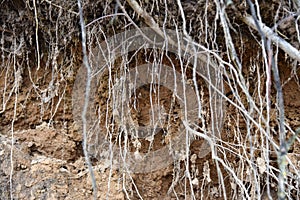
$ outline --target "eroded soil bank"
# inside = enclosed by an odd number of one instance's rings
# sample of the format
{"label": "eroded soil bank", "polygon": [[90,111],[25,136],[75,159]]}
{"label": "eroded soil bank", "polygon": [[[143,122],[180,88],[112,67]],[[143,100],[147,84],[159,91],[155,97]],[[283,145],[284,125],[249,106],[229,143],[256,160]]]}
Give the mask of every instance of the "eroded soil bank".
{"label": "eroded soil bank", "polygon": [[[81,126],[74,120],[73,111],[72,95],[74,83],[82,63],[82,52],[78,22],[79,21],[77,4],[73,2],[49,1],[37,2],[37,5],[19,0],[3,1],[0,6],[2,12],[0,31],[1,35],[0,102],[2,106],[0,116],[0,199],[10,199],[12,194],[14,199],[91,199],[93,194],[91,180],[83,154]],[[247,90],[261,113],[252,110],[247,97],[238,85],[236,90],[231,87],[238,82],[225,76],[219,77],[224,85],[224,95],[228,98],[224,103],[225,108],[221,136],[216,142],[216,148],[219,157],[235,174],[245,187],[250,197],[257,197],[256,186],[259,190],[262,199],[267,199],[266,187],[269,183],[272,197],[276,198],[278,170],[277,155],[272,143],[267,149],[266,140],[279,144],[276,90],[273,79],[271,88],[270,129],[270,135],[266,137],[235,104],[242,105],[255,122],[261,123],[261,115],[266,116],[266,84],[267,74],[261,48],[259,35],[242,22],[239,17],[250,12],[246,2],[233,1],[234,7],[226,8],[231,27],[232,38],[242,65],[242,74],[247,86]],[[175,199],[224,199],[224,194],[229,199],[240,199],[244,193],[230,171],[213,159],[210,152],[204,158],[201,146],[204,140],[197,136],[190,146],[189,157],[178,160],[166,167],[153,172],[143,173],[132,173],[123,169],[110,169],[110,162],[104,162],[100,156],[90,157],[94,170],[98,192],[98,199]],[[217,52],[224,61],[228,61],[228,54],[221,24],[215,3],[206,3],[202,1],[181,1],[189,25],[188,32],[196,41]],[[287,137],[292,137],[292,130],[300,126],[300,96],[299,65],[279,48],[277,58],[283,92]],[[293,18],[288,18],[288,13],[296,11],[291,3],[282,4],[277,1],[265,1],[260,4],[262,18],[266,25],[273,27],[275,16],[278,21],[285,19],[278,27],[277,33],[296,48],[300,46],[296,28],[300,23]],[[108,35],[125,30],[130,21],[122,15],[114,19],[104,18],[87,26],[89,53]],[[156,1],[147,1],[140,3],[162,27],[166,18],[167,28],[174,29],[173,19],[182,29],[182,23],[176,2],[163,3]],[[140,125],[147,126],[151,120],[148,110],[157,99],[158,94],[149,85],[136,90],[139,95],[136,108],[133,99],[130,106],[137,109],[131,112],[132,118]],[[289,150],[287,156],[290,160],[288,166],[287,192],[291,199],[299,198],[300,143],[298,137]],[[85,1],[83,5],[87,24],[100,17],[122,11],[113,1],[93,2]],[[175,100],[171,106],[173,94],[161,87],[158,103],[166,110],[174,109],[163,121],[173,121],[163,129],[175,132],[181,125],[176,116],[179,105]],[[141,140],[141,152],[158,149],[169,145],[171,136],[161,131],[152,141]],[[108,101],[111,87],[107,77],[98,85],[96,106],[104,108]],[[128,54],[133,58],[128,62],[128,66],[143,62],[153,62],[155,58],[154,53],[149,51]],[[208,87],[202,87],[203,79],[197,81],[203,105],[209,105]],[[173,64],[173,68],[180,69],[180,60],[174,54],[161,58],[164,64]],[[129,16],[140,26],[145,26],[144,20],[135,14],[128,4],[124,3]],[[209,106],[203,110],[208,113],[203,124],[199,121],[198,125],[210,124],[210,112]],[[112,112],[108,105],[104,110],[98,109],[96,114]],[[114,79],[111,83],[115,85],[120,68],[115,68]],[[130,144],[134,153],[134,138],[129,137]],[[185,70],[188,79],[192,79],[192,71]],[[189,163],[188,169],[191,179],[187,180],[187,159]],[[114,66],[121,65],[123,59],[115,61]],[[270,167],[268,181],[266,167]],[[100,122],[105,126],[105,119]],[[37,51],[37,43],[39,47],[39,55]],[[269,130],[263,125],[262,129]],[[35,20],[39,21],[38,27]]]}

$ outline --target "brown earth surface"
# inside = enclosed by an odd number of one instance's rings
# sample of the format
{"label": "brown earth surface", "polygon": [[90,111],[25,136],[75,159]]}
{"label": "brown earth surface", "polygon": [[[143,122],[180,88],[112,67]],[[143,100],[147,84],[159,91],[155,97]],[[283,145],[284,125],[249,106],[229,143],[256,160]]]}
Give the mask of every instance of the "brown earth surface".
{"label": "brown earth surface", "polygon": [[[21,0],[2,3],[1,8],[5,13],[1,19],[2,27],[0,31],[4,40],[2,49],[14,44],[13,38],[18,37],[17,43],[21,44],[20,33],[25,43],[21,53],[13,57],[9,53],[2,51],[0,78],[0,103],[2,108],[0,112],[0,199],[11,199],[11,192],[14,199],[92,199],[93,193],[90,175],[83,155],[81,125],[76,123],[72,112],[75,105],[72,102],[73,85],[82,63],[80,36],[77,24],[78,18],[68,11],[77,11],[77,5],[66,3],[64,9],[59,10],[60,0],[53,4],[46,1],[38,5],[40,20],[40,34],[41,66],[39,70],[36,63],[34,13],[29,8],[32,4],[28,4]],[[111,168],[109,162],[101,160],[98,155],[90,155],[96,180],[99,199],[192,199],[224,199],[223,189],[220,183],[220,173],[223,177],[227,199],[240,199],[241,195],[236,182],[232,178],[231,173],[219,165],[219,172],[216,162],[209,153],[203,157],[202,147],[203,139],[197,136],[190,146],[189,159],[189,171],[192,184],[190,185],[185,177],[186,173],[186,158],[176,160],[167,167],[152,172],[137,173]],[[256,148],[264,138],[254,127],[248,132],[247,121],[241,112],[226,100],[220,145],[221,156],[233,169],[237,169],[244,185],[252,183],[248,176],[251,170],[247,165],[244,169],[240,165],[245,158],[229,151],[233,143],[241,156],[249,155],[250,150],[242,147],[247,146],[249,141],[240,141],[240,138],[248,138],[250,133],[255,138]],[[240,33],[233,33],[233,39],[239,55],[242,59],[243,75],[247,81],[248,88],[255,101],[259,103],[259,93],[264,94],[266,77],[263,67],[252,69],[253,65],[262,65],[261,48],[257,42],[258,36],[238,19],[233,19],[235,10],[228,9],[228,15],[233,25]],[[277,59],[283,91],[286,123],[294,130],[300,126],[300,75],[299,64],[288,58],[286,54],[280,50]],[[146,125],[150,123],[149,111],[150,98],[156,99],[155,92],[151,93],[148,86],[136,91],[142,94],[138,101],[138,113],[134,111],[131,114],[138,124]],[[107,6],[106,14],[114,13],[115,3],[94,3],[87,1],[83,4],[88,23],[105,13],[98,14],[97,10]],[[172,137],[162,131],[151,142],[142,138],[140,152],[147,153],[151,145],[152,151],[168,145]],[[271,117],[270,121],[271,137],[279,144],[276,97],[276,88],[272,82],[271,95]],[[108,97],[108,81],[104,79],[98,86],[98,99],[94,102],[99,108],[95,114],[112,112],[109,107],[105,107]],[[294,176],[300,168],[300,143],[298,138],[286,154],[297,169],[288,164],[288,169]],[[280,1],[264,1],[261,5],[263,19],[267,25],[271,25]],[[196,9],[198,13],[203,13],[203,2],[183,1],[188,20],[192,21],[198,19],[189,9]],[[289,42],[299,49],[299,40],[295,39],[295,31],[288,21],[279,27]],[[221,27],[217,29],[216,42],[223,60],[227,60],[226,48]],[[169,101],[173,94],[161,87],[160,100],[167,111],[171,106]],[[144,62],[147,58],[154,59],[145,52],[141,52],[133,55],[132,63]],[[228,85],[228,80],[224,77],[224,94],[233,101],[237,102]],[[290,190],[290,198],[298,199],[299,195],[299,181],[290,184],[295,187]],[[272,149],[269,162],[271,167],[278,168],[276,151]],[[201,42],[205,40],[196,33],[203,27],[195,22],[195,29],[190,34]],[[234,1],[238,13],[248,12],[248,7],[239,2]],[[273,198],[276,198],[277,182],[271,178],[270,182]],[[215,6],[212,2],[207,8],[211,12],[206,16],[212,20],[215,14]],[[150,13],[151,7],[143,3],[148,12],[159,19],[162,15],[155,9]],[[173,122],[170,132],[176,132],[181,123],[168,116]],[[262,151],[258,147],[254,152],[256,165],[262,156]],[[55,26],[63,26],[61,36],[55,36]],[[174,54],[170,58],[178,69],[181,65]],[[135,152],[134,138],[129,137],[130,143],[130,151]],[[51,45],[65,40],[69,42],[58,44],[59,51],[53,50]],[[204,102],[208,102],[207,88],[203,86]],[[266,176],[262,176],[259,184],[265,189]],[[114,27],[118,32],[122,32],[122,21]],[[57,14],[61,14],[61,18],[48,14],[51,9]],[[25,22],[31,29],[22,28],[15,30]],[[131,16],[133,12],[127,4],[126,8]],[[261,191],[262,199],[266,198],[266,192]],[[108,27],[106,31],[111,34],[113,27]],[[258,82],[262,82],[263,88],[258,89]],[[177,112],[178,105],[175,101],[174,112]],[[278,13],[284,15],[284,9],[279,9]],[[249,194],[256,188],[248,187]],[[122,141],[117,133],[114,139]],[[191,79],[191,72],[187,71],[187,77]],[[241,101],[247,105],[245,95]],[[64,25],[74,28],[67,33],[68,29]],[[289,129],[286,136],[290,137],[292,133]],[[200,91],[203,80],[199,80]],[[103,127],[105,119],[100,119]],[[67,37],[62,41],[63,33]],[[257,73],[262,73],[258,80]],[[143,25],[134,15],[136,21]],[[119,73],[116,67],[115,75]]]}

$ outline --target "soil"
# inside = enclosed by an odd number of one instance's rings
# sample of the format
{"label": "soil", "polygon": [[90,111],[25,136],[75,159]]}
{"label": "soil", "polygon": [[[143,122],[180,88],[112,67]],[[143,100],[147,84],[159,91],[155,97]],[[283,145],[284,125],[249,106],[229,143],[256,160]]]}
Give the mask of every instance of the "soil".
{"label": "soil", "polygon": [[[41,16],[40,33],[41,64],[39,69],[36,61],[35,40],[25,39],[25,50],[15,57],[17,64],[12,63],[14,57],[4,52],[0,74],[0,102],[3,106],[0,113],[0,199],[22,199],[92,199],[93,191],[90,174],[84,156],[83,147],[82,128],[74,116],[74,105],[72,97],[74,83],[82,65],[82,48],[79,39],[79,31],[74,19],[64,23],[73,28],[68,36],[70,41],[60,47],[59,54],[54,56],[55,51],[47,52],[47,49],[55,48],[47,45],[49,34],[55,39],[53,28],[46,32],[47,26],[55,27],[57,18],[43,18],[42,14],[48,17],[49,13],[44,13],[39,9]],[[97,185],[97,199],[224,199],[224,194],[229,199],[240,199],[243,195],[228,170],[214,160],[211,152],[204,153],[203,145],[206,141],[196,136],[191,142],[189,150],[189,157],[175,160],[163,168],[145,173],[135,173],[121,168],[111,168],[110,162],[102,160],[100,155],[90,149],[89,154],[92,164]],[[149,153],[168,146],[177,136],[182,123],[178,120],[180,105],[176,100],[172,102],[172,93],[166,88],[153,84],[149,84],[134,91],[141,96],[130,98],[131,118],[139,126],[145,126],[158,121],[163,128],[151,139],[144,137],[140,139],[138,148],[134,135],[129,136],[129,152]],[[249,140],[239,140],[243,138],[254,137],[254,162],[257,166],[263,151],[258,147],[265,138],[255,127],[251,127],[251,132],[247,132],[247,121],[243,113],[232,104],[225,100],[226,111],[223,118],[222,129],[217,147],[220,158],[224,159],[230,167],[239,171],[238,177],[242,179],[244,185],[251,185],[251,169],[248,165],[243,169],[240,164],[245,162],[244,158],[250,155]],[[247,82],[249,91],[256,103],[260,101],[259,93],[264,94],[266,77],[262,64],[261,46],[254,40],[259,37],[238,20],[232,20],[234,28],[238,28],[241,34],[233,33],[233,39],[242,62],[243,68],[242,72]],[[294,130],[300,126],[300,73],[299,66],[279,49],[278,58],[278,65],[283,92],[285,111],[285,123]],[[94,114],[99,117],[100,127],[112,133],[112,139],[122,147],[127,146],[120,134],[120,127],[109,102],[109,87],[108,74],[97,84],[97,97],[94,102],[95,110]],[[7,27],[0,29],[6,39],[2,47],[7,48],[12,42],[6,38],[16,37],[10,32],[12,22],[8,23],[11,18],[21,19],[33,27],[34,14],[27,9],[24,2],[15,0],[10,3],[5,2],[0,8],[6,11],[1,23],[6,20]],[[271,112],[270,121],[271,137],[279,143],[277,116],[276,89],[272,81],[271,94]],[[289,150],[287,156],[295,166],[288,165],[289,173],[295,175],[300,168],[300,143],[298,138]],[[85,15],[89,21],[98,17],[96,10],[108,5],[106,13],[114,13],[115,4],[98,2],[93,7],[91,2],[85,1],[84,10],[92,9]],[[299,41],[294,36],[295,31],[291,26],[291,22],[287,21],[278,28],[295,47],[299,48]],[[129,68],[147,61],[153,61],[152,52],[141,52],[131,55],[133,59],[128,64]],[[173,110],[167,115],[160,115],[152,121],[148,111],[151,107],[151,101],[161,105],[157,112],[164,110]],[[222,58],[227,61],[226,48],[222,31],[218,28],[216,41]],[[203,106],[209,104],[209,91],[199,76],[198,89],[202,91]],[[201,13],[205,11],[200,8],[203,2],[183,1],[186,10],[195,9]],[[279,3],[275,1],[263,2],[260,9],[274,13]],[[236,104],[237,100],[231,92],[227,79],[223,76],[224,86],[224,94]],[[205,36],[197,37],[197,31],[202,29],[201,25],[195,22],[195,30],[190,30],[193,37],[200,42],[205,40]],[[269,162],[272,167],[278,167],[276,151],[272,149]],[[298,184],[290,183],[295,187],[290,190],[290,198],[300,197]],[[117,60],[112,71],[116,81],[122,70]],[[272,176],[270,182],[273,198],[276,198],[277,183]],[[248,12],[248,7],[243,7],[243,3],[234,2],[239,13]],[[175,55],[169,55],[177,70],[180,71],[180,63]],[[69,4],[60,12],[67,13],[71,10],[77,11],[77,6]],[[164,16],[155,9],[145,5],[146,9],[154,16]],[[273,24],[273,17],[261,15],[268,26]],[[212,12],[207,16],[213,19],[215,12],[215,5],[210,3],[208,9]],[[88,145],[93,148],[100,143],[93,143],[94,136],[89,136]],[[266,177],[264,174],[258,182],[265,189]],[[187,19],[192,21],[198,18],[188,11]],[[70,14],[61,14],[62,21],[70,15],[70,19],[77,18]],[[122,24],[115,24],[117,32],[122,32]],[[186,74],[188,80],[192,78],[192,72],[187,69]],[[248,106],[246,97],[242,95],[241,102]],[[41,3],[39,8],[44,9],[51,4]],[[210,124],[212,120],[208,113],[205,123]],[[256,190],[253,186],[246,189],[252,194]],[[220,174],[222,175],[225,191],[220,183]],[[34,29],[26,33],[34,38]],[[267,197],[266,192],[261,191],[262,199]],[[164,57],[161,61],[168,65],[168,59]],[[228,10],[229,17],[233,17],[232,10]],[[101,139],[108,138],[107,134],[102,134]],[[210,113],[209,108],[204,106],[205,112]],[[288,129],[287,138],[293,134]],[[186,180],[188,170],[191,180]],[[61,5],[59,1],[51,6]],[[21,22],[14,22],[18,28]],[[260,81],[264,88],[258,88]],[[10,18],[8,12],[14,10]],[[107,126],[114,124],[117,128]],[[167,122],[172,121],[170,128]],[[115,30],[108,28],[108,32]],[[60,41],[59,35],[55,38]],[[198,126],[202,125],[199,119]],[[92,28],[87,31],[94,32]],[[237,152],[230,151],[234,148]],[[185,165],[189,163],[187,170]],[[132,15],[132,10],[128,13]]]}

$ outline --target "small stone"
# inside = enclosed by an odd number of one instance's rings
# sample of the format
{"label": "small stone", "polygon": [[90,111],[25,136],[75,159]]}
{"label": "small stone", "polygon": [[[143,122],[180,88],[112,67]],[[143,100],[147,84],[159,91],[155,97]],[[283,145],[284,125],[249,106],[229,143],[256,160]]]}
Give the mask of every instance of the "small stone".
{"label": "small stone", "polygon": [[199,180],[196,178],[195,177],[192,181],[192,184],[198,186],[199,184]]}
{"label": "small stone", "polygon": [[29,147],[29,148],[33,146],[34,143],[33,142],[29,142],[27,146]]}
{"label": "small stone", "polygon": [[21,163],[20,168],[23,170],[27,169],[27,166],[22,164]]}

